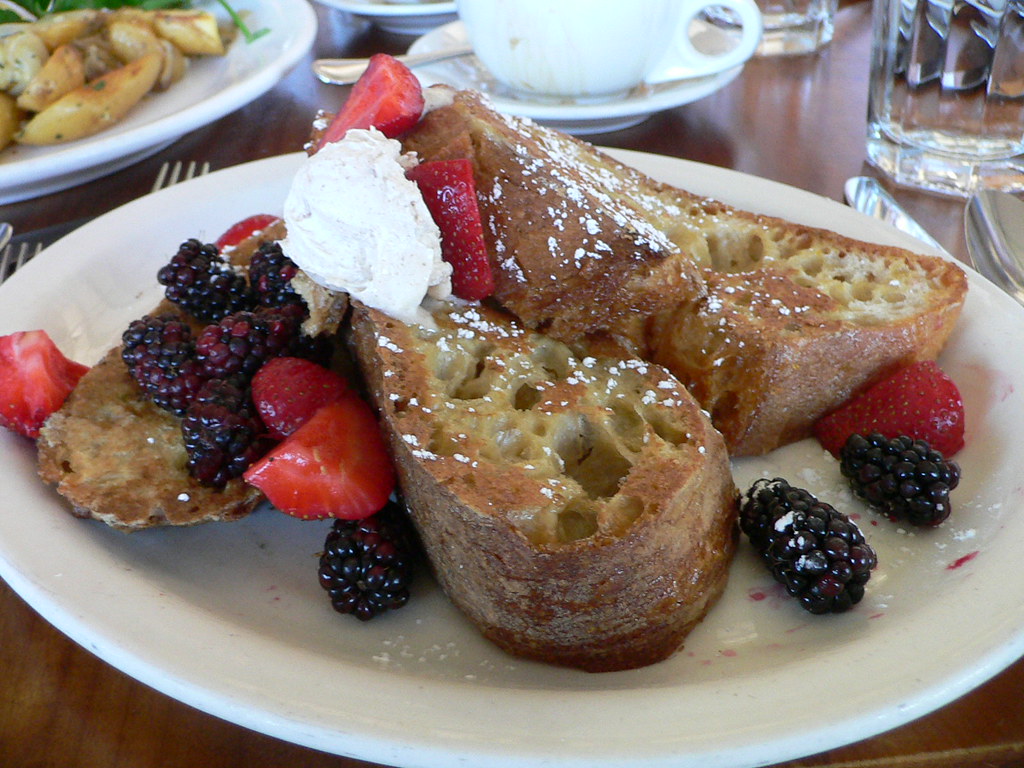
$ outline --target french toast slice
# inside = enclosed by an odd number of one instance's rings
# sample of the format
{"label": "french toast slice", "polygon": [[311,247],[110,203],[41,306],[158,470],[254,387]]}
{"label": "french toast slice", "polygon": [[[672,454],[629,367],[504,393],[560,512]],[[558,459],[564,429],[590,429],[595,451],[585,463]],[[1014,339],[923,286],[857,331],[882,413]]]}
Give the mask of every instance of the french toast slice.
{"label": "french toast slice", "polygon": [[723,592],[736,540],[736,493],[723,440],[696,402],[665,369],[630,357],[577,356],[567,345],[521,327],[510,316],[485,307],[446,304],[433,312],[436,328],[405,324],[354,301],[349,341],[393,453],[402,492],[438,580],[454,604],[490,639],[511,654],[596,672],[640,667],[670,656]]}
{"label": "french toast slice", "polygon": [[[497,113],[480,94],[459,90],[401,139],[424,160],[469,157],[473,162],[489,253],[496,278],[496,300],[525,324],[572,343],[585,334],[609,336],[628,343],[642,357],[664,364],[692,391],[724,435],[732,456],[757,455],[809,435],[814,421],[893,368],[938,355],[956,324],[967,291],[966,275],[956,265],[944,259],[853,240],[831,232],[741,210],[651,179],[582,141],[526,119]],[[638,250],[636,231],[653,247]]]}
{"label": "french toast slice", "polygon": [[[262,493],[239,478],[230,480],[222,490],[202,485],[189,475],[180,418],[153,404],[133,381],[121,357],[121,346],[115,346],[84,375],[61,408],[47,419],[36,442],[38,474],[68,500],[75,516],[96,519],[125,532],[160,526],[186,526],[207,522],[236,520],[250,513],[263,499]],[[347,296],[321,291],[304,279],[299,281],[311,313],[306,322],[313,327],[312,336],[322,328],[333,334],[347,308]],[[280,239],[284,234],[284,223],[278,222],[233,247],[227,255],[234,266],[244,271],[261,241]],[[166,299],[152,310],[153,315],[176,314],[199,331],[202,325],[183,314]]]}
{"label": "french toast slice", "polygon": [[204,522],[235,520],[251,512],[263,498],[260,492],[239,479],[231,481],[221,490],[202,486],[189,475],[179,418],[146,400],[129,374],[116,347],[86,373],[60,409],[46,421],[37,440],[39,475],[69,501],[76,517],[94,518],[125,532],[163,525],[191,525]]}

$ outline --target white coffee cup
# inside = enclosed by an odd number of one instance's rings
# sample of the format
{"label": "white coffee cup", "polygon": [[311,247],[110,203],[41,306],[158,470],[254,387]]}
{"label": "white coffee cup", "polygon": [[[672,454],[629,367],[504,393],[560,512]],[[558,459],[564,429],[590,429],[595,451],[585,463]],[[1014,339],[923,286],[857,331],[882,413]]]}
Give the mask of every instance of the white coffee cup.
{"label": "white coffee cup", "polygon": [[[720,72],[743,62],[753,54],[762,33],[762,18],[754,0],[457,0],[457,9],[477,57],[501,84],[530,97],[600,101],[618,98],[640,84]],[[691,26],[705,8],[724,8],[737,18],[741,33],[735,45],[724,51],[701,50],[692,37]]]}

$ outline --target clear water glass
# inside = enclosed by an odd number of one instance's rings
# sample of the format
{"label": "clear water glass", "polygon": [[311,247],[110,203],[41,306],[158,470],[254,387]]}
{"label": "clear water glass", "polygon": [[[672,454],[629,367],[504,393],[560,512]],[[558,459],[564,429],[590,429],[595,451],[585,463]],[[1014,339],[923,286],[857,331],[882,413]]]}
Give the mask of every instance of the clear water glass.
{"label": "clear water glass", "polygon": [[979,186],[1024,191],[1024,0],[874,0],[872,56],[868,110],[867,154],[870,161],[899,184],[946,194],[966,196]]}

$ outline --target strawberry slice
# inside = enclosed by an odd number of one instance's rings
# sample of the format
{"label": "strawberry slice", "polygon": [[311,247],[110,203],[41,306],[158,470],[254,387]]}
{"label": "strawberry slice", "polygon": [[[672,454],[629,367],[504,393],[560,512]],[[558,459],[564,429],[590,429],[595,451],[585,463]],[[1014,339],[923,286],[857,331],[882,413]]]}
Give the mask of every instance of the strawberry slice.
{"label": "strawberry slice", "polygon": [[15,333],[0,337],[0,425],[20,434],[34,439],[38,437],[40,428],[47,418],[60,407],[79,380],[90,369],[65,357],[44,330]]}
{"label": "strawberry slice", "polygon": [[321,407],[352,392],[347,381],[336,373],[306,359],[291,357],[279,357],[272,359],[263,365],[252,379],[252,397],[258,412],[270,435],[278,440],[286,438],[307,421]]}
{"label": "strawberry slice", "polygon": [[215,242],[217,249],[222,252],[226,249],[235,247],[248,238],[261,231],[278,221],[279,217],[269,214],[257,214],[239,221],[227,229]]}
{"label": "strawberry slice", "polygon": [[428,209],[441,232],[442,256],[453,268],[452,283],[454,295],[467,300],[481,300],[494,292],[493,274],[488,260],[471,161],[467,157],[458,159],[424,162],[409,170],[406,175],[417,183]]}
{"label": "strawberry slice", "polygon": [[342,138],[349,129],[375,127],[388,137],[393,138],[415,126],[423,113],[424,101],[421,84],[411,70],[392,56],[385,54],[375,54],[371,58],[367,69],[353,86],[347,100],[331,122],[321,138],[317,148]]}
{"label": "strawberry slice", "polygon": [[823,447],[837,457],[850,434],[864,435],[878,432],[889,438],[905,435],[915,439],[922,439],[948,459],[964,446],[964,409],[961,395],[955,383],[934,361],[920,361],[900,369],[871,387],[816,423],[813,430]]}
{"label": "strawberry slice", "polygon": [[261,490],[278,509],[300,519],[319,519],[329,517],[356,519],[367,517],[383,507],[394,488],[395,473],[374,415],[368,404],[353,393],[318,409],[307,422],[245,471],[244,479]]}

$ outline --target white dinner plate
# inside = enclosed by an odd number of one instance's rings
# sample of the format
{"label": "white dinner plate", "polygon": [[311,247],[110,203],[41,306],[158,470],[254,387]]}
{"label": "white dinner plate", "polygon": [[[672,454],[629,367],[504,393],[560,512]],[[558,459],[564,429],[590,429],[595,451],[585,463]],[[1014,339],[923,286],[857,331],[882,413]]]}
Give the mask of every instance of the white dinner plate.
{"label": "white dinner plate", "polygon": [[323,5],[338,9],[369,21],[387,31],[407,35],[420,35],[440,25],[452,22],[457,18],[456,3],[452,0],[436,2],[429,0],[316,0]]}
{"label": "white dinner plate", "polygon": [[[843,616],[810,616],[776,587],[746,544],[739,548],[726,593],[675,657],[643,669],[595,675],[516,659],[482,639],[424,573],[408,606],[364,624],[333,612],[315,576],[327,522],[299,522],[266,507],[240,522],[125,534],[72,516],[62,498],[37,480],[32,443],[10,433],[0,434],[0,575],[44,617],[90,651],[139,680],[188,704],[243,726],[317,749],[390,765],[442,768],[463,764],[491,768],[585,767],[740,768],[795,758],[870,736],[925,714],[984,682],[1024,653],[1024,580],[1017,577],[1024,531],[1020,479],[1024,474],[1024,352],[1024,310],[972,271],[966,311],[940,362],[962,388],[968,419],[967,446],[957,457],[964,471],[950,520],[935,530],[907,531],[859,507],[840,481],[837,465],[812,439],[733,466],[741,489],[761,475],[782,475],[857,518],[881,559],[862,603]],[[237,166],[141,198],[83,226],[43,252],[0,287],[0,333],[42,327],[75,359],[92,364],[160,295],[155,272],[189,236],[210,241],[233,222],[256,212],[279,213],[292,175],[305,156],[299,153]],[[754,210],[876,241],[913,246],[915,241],[832,200],[721,168],[641,153],[607,150],[659,179]]]}
{"label": "white dinner plate", "polygon": [[[316,16],[307,0],[240,0],[232,6],[240,12],[246,12],[245,21],[252,30],[267,28],[270,32],[249,44],[239,35],[223,57],[193,58],[185,77],[166,91],[149,95],[121,121],[100,133],[80,140],[44,147],[13,145],[0,152],[0,205],[48,194],[109,174],[156,152],[174,140],[241,107],[271,89],[311,47],[317,30]],[[227,14],[215,0],[200,0],[194,7],[208,9],[220,19],[227,19]]]}
{"label": "white dinner plate", "polygon": [[[471,89],[485,93],[498,111],[529,117],[550,126],[578,135],[587,135],[623,129],[644,121],[654,113],[692,102],[711,94],[729,84],[742,70],[742,64],[725,69],[710,69],[701,75],[655,84],[641,84],[618,100],[595,103],[579,102],[571,100],[551,101],[537,101],[515,93],[496,80],[476,56],[466,56],[414,69],[415,73],[424,85],[445,83],[460,89]],[[416,40],[408,50],[411,55],[467,45],[469,41],[464,24],[456,21],[434,29]],[[694,45],[708,53],[732,47],[728,34],[716,27],[697,20],[694,24]]]}

